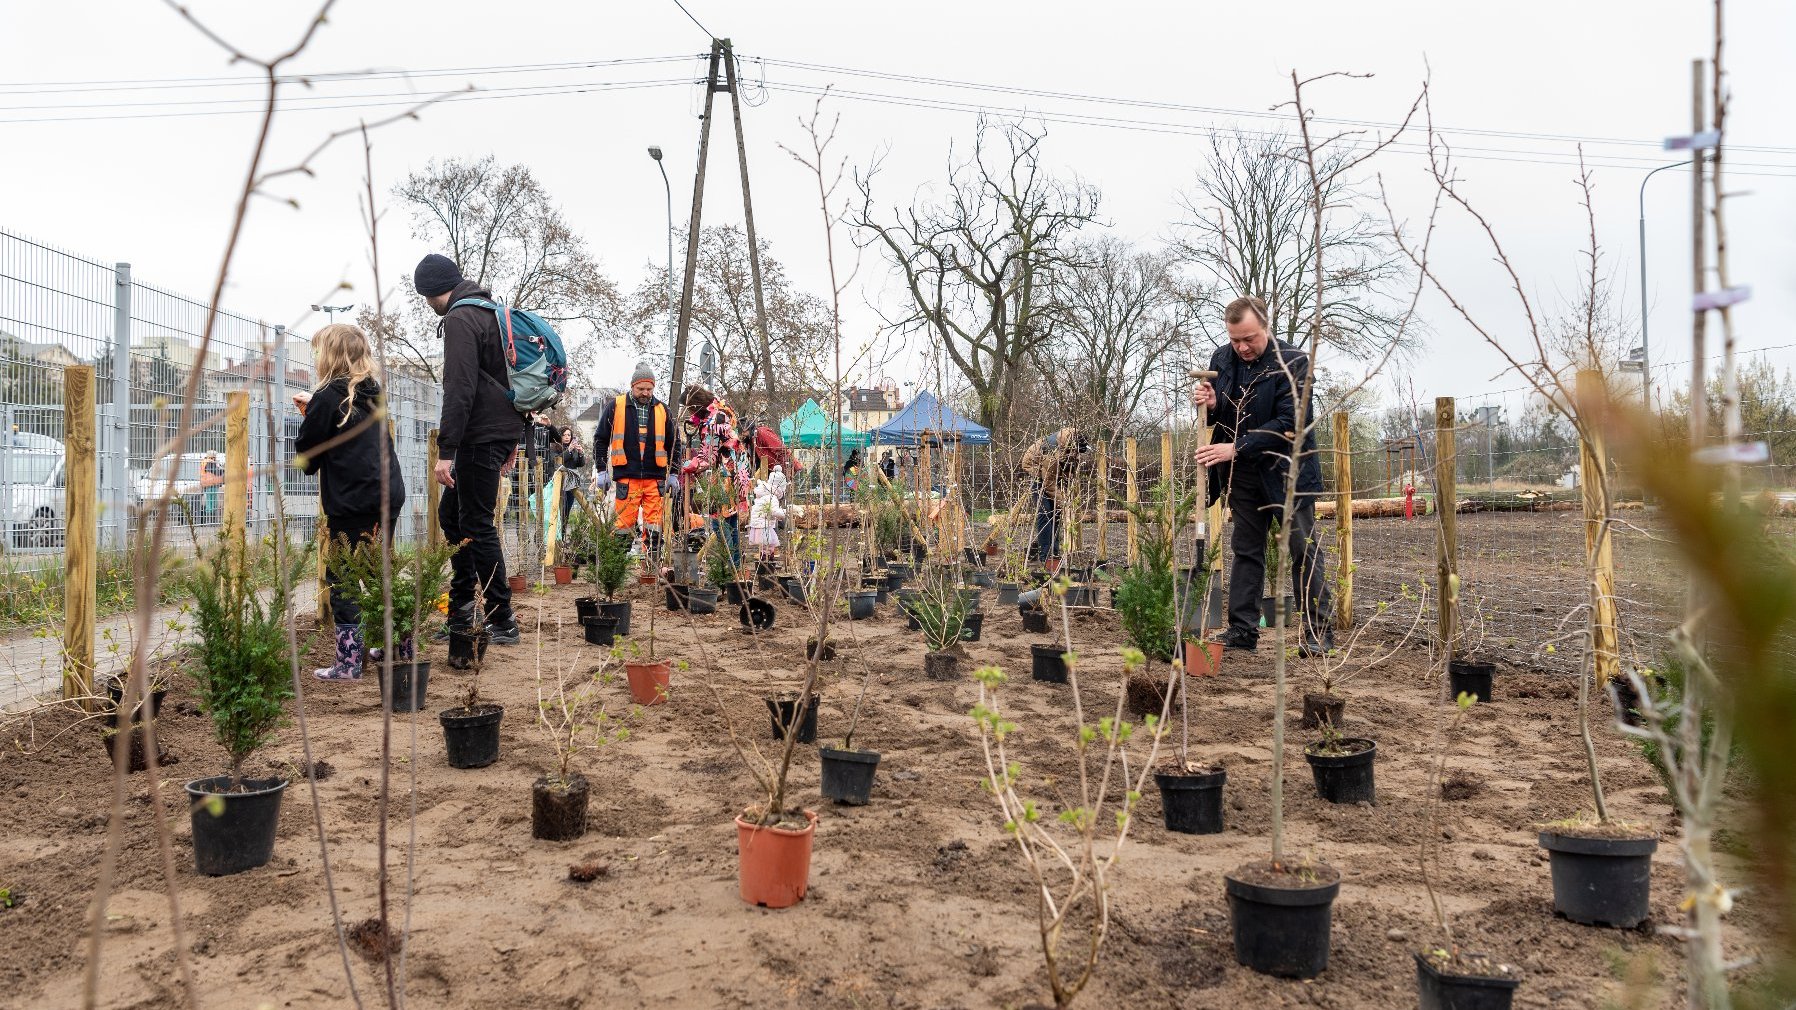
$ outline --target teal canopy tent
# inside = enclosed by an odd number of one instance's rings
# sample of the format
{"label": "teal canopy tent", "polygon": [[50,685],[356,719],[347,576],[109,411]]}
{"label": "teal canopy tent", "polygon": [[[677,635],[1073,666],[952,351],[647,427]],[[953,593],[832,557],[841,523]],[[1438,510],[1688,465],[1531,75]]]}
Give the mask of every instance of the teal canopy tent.
{"label": "teal canopy tent", "polygon": [[[829,419],[821,406],[813,399],[808,399],[801,407],[781,422],[779,428],[781,438],[789,446],[799,446],[809,448],[833,448],[837,435],[837,425]],[[870,435],[843,426],[840,431],[841,443],[844,450],[863,448],[871,442]]]}

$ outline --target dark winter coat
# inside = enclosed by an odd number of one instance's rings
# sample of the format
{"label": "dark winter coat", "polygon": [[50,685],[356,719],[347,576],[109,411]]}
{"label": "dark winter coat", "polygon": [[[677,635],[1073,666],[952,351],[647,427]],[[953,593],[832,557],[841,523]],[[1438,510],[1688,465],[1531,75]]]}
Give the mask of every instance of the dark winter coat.
{"label": "dark winter coat", "polygon": [[[494,442],[517,443],[524,433],[524,420],[509,398],[509,375],[500,329],[495,312],[478,306],[455,307],[442,318],[439,328],[443,341],[443,404],[438,436],[439,459],[452,460],[462,446]],[[490,292],[471,281],[464,281],[451,292],[451,302],[467,297],[493,300]]]}
{"label": "dark winter coat", "polygon": [[[1211,501],[1226,493],[1232,470],[1237,494],[1247,493],[1262,504],[1283,504],[1295,422],[1296,398],[1310,370],[1307,352],[1271,336],[1265,352],[1252,364],[1243,361],[1226,343],[1213,354],[1208,367],[1219,374],[1212,381],[1218,399],[1210,419],[1215,426],[1212,443],[1233,442],[1237,445],[1235,462],[1209,468]],[[1315,495],[1323,490],[1319,460],[1315,451],[1313,404],[1305,410],[1310,429],[1304,438],[1298,473],[1297,492]]]}
{"label": "dark winter coat", "polygon": [[387,502],[390,516],[397,516],[407,499],[400,464],[386,425],[376,421],[344,441],[327,448],[319,448],[362,425],[374,410],[381,388],[373,379],[363,380],[357,391],[355,405],[346,422],[342,411],[348,389],[348,379],[339,377],[313,394],[294,440],[294,454],[304,457],[303,473],[319,474],[322,509],[328,518],[377,515],[381,508],[380,452],[384,441],[388,460]]}

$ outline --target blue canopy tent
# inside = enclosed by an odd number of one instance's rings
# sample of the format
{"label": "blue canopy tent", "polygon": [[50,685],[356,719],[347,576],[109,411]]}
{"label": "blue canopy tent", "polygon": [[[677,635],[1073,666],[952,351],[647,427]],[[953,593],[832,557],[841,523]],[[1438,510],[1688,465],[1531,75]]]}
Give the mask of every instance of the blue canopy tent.
{"label": "blue canopy tent", "polygon": [[957,437],[963,445],[990,445],[990,430],[968,419],[927,391],[920,391],[912,401],[885,424],[871,432],[873,443],[881,445],[920,445],[927,439],[932,444],[939,444],[947,438]]}

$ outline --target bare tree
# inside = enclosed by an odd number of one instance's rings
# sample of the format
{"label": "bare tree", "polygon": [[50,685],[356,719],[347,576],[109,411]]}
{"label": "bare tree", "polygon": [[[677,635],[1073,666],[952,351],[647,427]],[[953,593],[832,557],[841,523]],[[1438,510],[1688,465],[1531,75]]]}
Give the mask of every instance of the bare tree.
{"label": "bare tree", "polygon": [[[455,260],[465,276],[487,288],[504,301],[532,311],[555,324],[571,344],[587,336],[606,338],[616,329],[622,308],[619,294],[527,165],[502,166],[490,156],[476,160],[450,159],[430,162],[395,187],[394,193],[412,213],[412,236]],[[391,312],[385,322],[371,318],[363,320],[409,363],[437,375],[433,335],[437,321],[420,299],[413,297],[407,318]],[[578,322],[586,323],[589,333],[568,332],[563,328]]]}
{"label": "bare tree", "polygon": [[1150,395],[1165,391],[1168,377],[1163,366],[1169,351],[1183,347],[1197,332],[1189,311],[1194,300],[1181,290],[1171,254],[1141,250],[1111,235],[1073,245],[1072,258],[1077,267],[1060,272],[1061,287],[1055,297],[1064,308],[1065,324],[1057,328],[1051,340],[1031,350],[1032,362],[1045,379],[1040,388],[1060,418],[1089,419],[1091,431],[1106,440],[1128,426]]}
{"label": "bare tree", "polygon": [[1065,308],[1054,297],[1064,271],[1071,267],[1073,234],[1095,219],[1100,196],[1094,186],[1056,178],[1043,170],[1040,151],[1046,132],[1018,123],[993,124],[981,118],[970,159],[958,160],[950,149],[946,192],[938,202],[921,197],[910,207],[880,217],[871,191],[878,163],[854,176],[861,198],[851,220],[865,244],[882,247],[904,284],[909,305],[891,325],[929,334],[971,386],[980,423],[997,430],[1005,427],[1027,356],[1054,337],[1065,320]]}
{"label": "bare tree", "polygon": [[[767,370],[755,321],[755,301],[746,235],[742,227],[732,224],[706,227],[701,231],[691,324],[692,333],[713,347],[717,356],[715,386],[731,399],[757,400],[765,395]],[[830,385],[826,377],[834,347],[828,301],[795,287],[765,239],[758,240],[774,388],[778,402],[770,405],[773,410],[787,413],[807,396]],[[633,344],[638,353],[652,353],[665,348],[669,288],[664,267],[652,267],[630,296],[626,316]]]}
{"label": "bare tree", "polygon": [[[1259,295],[1269,305],[1268,331],[1289,343],[1303,345],[1318,290],[1314,267],[1318,244],[1328,267],[1321,281],[1321,343],[1361,361],[1376,359],[1402,335],[1405,348],[1418,340],[1416,320],[1406,322],[1401,303],[1385,296],[1403,285],[1409,267],[1389,240],[1386,223],[1356,209],[1360,199],[1347,169],[1356,159],[1347,148],[1319,153],[1315,174],[1325,187],[1318,201],[1312,197],[1310,173],[1297,140],[1283,135],[1213,134],[1193,191],[1180,196],[1187,218],[1174,229],[1178,255],[1208,275],[1215,284],[1202,318],[1220,319],[1222,305],[1237,295]],[[1324,207],[1319,228],[1312,209],[1317,201]]]}

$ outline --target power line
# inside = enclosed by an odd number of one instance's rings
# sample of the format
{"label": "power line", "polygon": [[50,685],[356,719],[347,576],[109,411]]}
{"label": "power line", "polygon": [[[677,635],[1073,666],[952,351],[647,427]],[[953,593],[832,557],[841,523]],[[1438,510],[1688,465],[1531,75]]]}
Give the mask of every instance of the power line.
{"label": "power line", "polygon": [[696,17],[688,10],[680,0],[673,0],[676,6],[710,39],[718,38],[698,21]]}
{"label": "power line", "polygon": [[[664,56],[616,59],[430,68],[416,70],[374,68],[279,75],[275,81],[281,84],[311,84],[393,77],[418,78],[466,74],[525,73],[638,65],[683,61],[690,58],[690,53]],[[266,85],[268,78],[253,76],[219,76],[213,77],[142,78],[105,80],[50,82],[0,82],[0,93],[25,95],[117,91],[256,86]]]}
{"label": "power line", "polygon": [[[76,103],[40,106],[0,106],[0,113],[97,109],[216,106],[223,105],[250,105],[251,109],[222,111],[260,111],[266,104],[265,96],[236,98],[150,100],[110,103]],[[293,95],[277,98],[277,108],[302,108],[308,105],[369,99],[408,98],[415,101],[430,97],[430,93],[408,90],[330,95]],[[567,82],[538,85],[515,85],[507,87],[480,89],[482,94],[513,93],[517,94],[554,89],[598,87],[612,85],[687,84],[689,79],[682,77],[645,80]]]}

